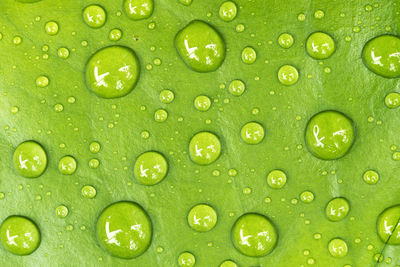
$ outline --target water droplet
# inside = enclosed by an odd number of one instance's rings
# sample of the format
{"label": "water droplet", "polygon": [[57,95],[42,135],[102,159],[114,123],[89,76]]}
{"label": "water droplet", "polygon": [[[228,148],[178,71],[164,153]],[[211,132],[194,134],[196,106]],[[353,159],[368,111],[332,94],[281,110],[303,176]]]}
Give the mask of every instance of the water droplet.
{"label": "water droplet", "polygon": [[4,248],[8,251],[16,255],[28,255],[34,252],[38,248],[40,244],[41,236],[38,228],[35,223],[31,220],[25,217],[21,216],[11,216],[4,220],[0,228],[0,240]]}
{"label": "water droplet", "polygon": [[13,39],[13,41],[14,45],[18,45],[22,43],[22,38],[19,36],[15,36]]}
{"label": "water droplet", "polygon": [[33,141],[26,141],[18,145],[18,146],[14,152],[13,159],[14,166],[17,171],[24,177],[29,178],[35,178],[40,176],[45,171],[47,164],[47,156],[45,151],[41,145]]}
{"label": "water droplet", "polygon": [[186,6],[188,6],[192,4],[192,0],[179,0],[180,3]]}
{"label": "water droplet", "polygon": [[97,193],[96,189],[92,186],[90,185],[86,185],[82,187],[81,192],[82,196],[89,199],[92,199],[96,197]]}
{"label": "water droplet", "polygon": [[363,180],[368,184],[372,185],[376,184],[379,180],[379,175],[376,171],[372,170],[367,170],[363,175]]}
{"label": "water droplet", "polygon": [[77,165],[76,160],[71,156],[63,156],[65,157],[61,158],[58,164],[58,168],[61,173],[66,175],[70,175],[72,174],[76,171]]}
{"label": "water droplet", "polygon": [[400,106],[400,93],[397,92],[393,92],[386,95],[385,100],[385,104],[388,108],[392,109],[396,108]]}
{"label": "water droplet", "polygon": [[211,105],[211,101],[209,97],[202,95],[198,96],[197,96],[194,101],[194,106],[197,110],[201,111],[205,111],[209,110],[209,109]]}
{"label": "water droplet", "polygon": [[347,243],[343,240],[339,238],[335,238],[330,241],[328,245],[328,249],[330,253],[333,257],[340,258],[341,258],[347,255],[348,251]]}
{"label": "water droplet", "polygon": [[239,33],[244,31],[245,30],[245,26],[242,24],[237,24],[236,28],[235,28],[238,33],[239,31]]}
{"label": "water droplet", "polygon": [[47,34],[52,35],[56,35],[58,33],[59,27],[57,23],[57,22],[54,21],[50,21],[45,24],[45,30]]}
{"label": "water droplet", "polygon": [[293,36],[289,33],[282,33],[278,38],[278,44],[283,48],[287,48],[285,49],[292,47],[294,40]]}
{"label": "water droplet", "polygon": [[144,139],[148,139],[150,135],[151,134],[147,131],[142,131],[141,133],[141,137]]}
{"label": "water droplet", "polygon": [[367,42],[363,49],[362,56],[364,62],[368,69],[377,74],[387,78],[396,78],[400,76],[400,62],[398,56],[400,53],[400,40],[397,36],[389,35],[381,35]]}
{"label": "water droplet", "polygon": [[89,148],[90,152],[94,154],[98,153],[100,151],[101,147],[100,143],[96,141],[94,141],[90,143]]}
{"label": "water droplet", "polygon": [[330,221],[335,221],[333,222],[339,221],[343,219],[348,215],[350,208],[349,202],[344,198],[340,197],[338,197],[330,200],[327,205],[325,209],[325,213],[327,217]]}
{"label": "water droplet", "polygon": [[134,51],[126,47],[118,46],[110,46],[97,51],[89,60],[86,67],[86,80],[90,89],[99,96],[105,98],[118,98],[129,94],[133,89],[138,81],[140,68],[138,60]]}
{"label": "water droplet", "polygon": [[84,9],[82,14],[84,22],[90,27],[93,28],[99,28],[103,26],[105,24],[107,16],[105,11],[101,6],[97,5],[89,5]]}
{"label": "water droplet", "polygon": [[264,139],[264,128],[260,123],[254,122],[249,122],[242,127],[241,132],[241,136],[243,140],[245,143],[253,145],[258,144]]}
{"label": "water droplet", "polygon": [[383,211],[379,216],[377,222],[377,230],[378,234],[382,241],[390,245],[400,245],[400,205],[396,205],[388,208]]}
{"label": "water droplet", "polygon": [[300,194],[300,200],[304,203],[311,203],[314,199],[314,194],[310,191],[305,191]]}
{"label": "water droplet", "polygon": [[192,253],[188,252],[184,252],[180,254],[178,258],[178,265],[181,267],[193,267],[195,265],[196,259],[195,261],[195,257]]}
{"label": "water droplet", "polygon": [[247,64],[252,64],[256,61],[257,55],[255,49],[251,47],[246,47],[242,50],[242,54],[241,57],[243,62]]}
{"label": "water droplet", "polygon": [[168,118],[168,114],[166,110],[162,109],[159,109],[155,111],[154,116],[155,121],[159,122],[163,122]]}
{"label": "water droplet", "polygon": [[187,218],[189,224],[191,228],[199,232],[206,232],[212,230],[215,226],[217,222],[217,216],[216,212],[211,206],[204,204],[200,204],[195,206],[190,210],[190,211]]}
{"label": "water droplet", "polygon": [[317,19],[322,19],[325,15],[324,11],[320,10],[318,10],[314,13],[314,17]]}
{"label": "water droplet", "polygon": [[42,88],[47,87],[49,83],[49,79],[45,76],[39,76],[36,80],[36,84],[37,86]]}
{"label": "water droplet", "polygon": [[237,175],[237,170],[235,169],[229,169],[228,171],[228,175],[232,177],[233,177]]}
{"label": "water droplet", "polygon": [[219,267],[238,267],[238,266],[235,262],[230,260],[225,260],[227,261],[222,262]]}
{"label": "water droplet", "polygon": [[109,39],[112,41],[117,41],[121,39],[122,37],[122,31],[120,29],[114,28],[116,29],[112,29],[109,34]]}
{"label": "water droplet", "polygon": [[284,85],[289,86],[294,84],[298,81],[299,75],[298,71],[294,66],[288,65],[283,65],[285,66],[281,66],[278,72],[278,78],[280,82]]}
{"label": "water droplet", "polygon": [[68,215],[69,211],[67,207],[65,205],[61,205],[56,208],[56,216],[60,218],[64,218]]}
{"label": "water droplet", "polygon": [[286,183],[287,179],[286,173],[281,170],[273,170],[268,174],[267,178],[267,182],[270,187],[275,189],[279,189],[283,187]]}
{"label": "water droplet", "polygon": [[135,20],[140,20],[148,18],[152,15],[154,6],[153,0],[125,0],[124,3],[124,8],[125,12],[130,19]]}
{"label": "water droplet", "polygon": [[54,106],[54,110],[57,112],[62,112],[64,108],[62,104],[57,104]]}
{"label": "water droplet", "polygon": [[161,102],[165,104],[167,104],[171,103],[174,99],[174,94],[171,90],[165,89],[160,92],[160,96],[159,97]]}
{"label": "water droplet", "polygon": [[229,91],[232,95],[237,96],[239,96],[243,94],[246,88],[245,83],[240,80],[234,80],[230,82],[229,87]]}
{"label": "water droplet", "polygon": [[189,146],[189,154],[192,161],[200,165],[208,165],[212,163],[217,160],[221,152],[221,144],[219,138],[215,135],[209,132],[200,132],[195,134],[190,141]]}
{"label": "water droplet", "polygon": [[98,219],[96,228],[97,238],[104,249],[112,255],[120,258],[129,259],[135,258],[143,254],[149,248],[152,238],[152,224],[150,219],[145,210],[139,205],[133,202],[124,201],[112,204],[104,209]]}
{"label": "water droplet", "polygon": [[10,108],[12,109],[10,110],[12,114],[14,114],[18,113],[19,109],[18,107],[14,106]]}
{"label": "water droplet", "polygon": [[337,159],[343,157],[350,149],[354,141],[355,135],[354,131],[355,131],[352,120],[342,113],[328,110],[329,111],[323,111],[313,116],[308,123],[305,136],[307,147],[312,154],[320,159],[327,160]]}
{"label": "water droplet", "polygon": [[97,168],[98,167],[100,163],[98,159],[92,158],[94,159],[90,159],[89,162],[89,167],[93,169]]}
{"label": "water droplet", "polygon": [[306,17],[306,15],[302,13],[300,13],[297,18],[299,22],[300,21],[302,21],[300,22],[305,21]]}
{"label": "water droplet", "polygon": [[225,42],[219,33],[210,25],[205,22],[197,20],[194,20],[177,33],[175,40],[175,46],[182,60],[193,70],[199,72],[209,72],[214,71],[220,67],[225,58]]}
{"label": "water droplet", "polygon": [[235,3],[231,1],[226,1],[220,5],[219,14],[220,18],[223,20],[228,22],[234,20],[237,14],[237,7]]}
{"label": "water droplet", "polygon": [[268,254],[274,249],[278,239],[278,235],[276,229],[269,219],[261,214],[251,213],[247,213],[238,218],[234,225],[232,229],[232,240],[234,245],[236,249],[246,256],[255,257],[260,257],[264,256]]}
{"label": "water droplet", "polygon": [[63,47],[62,47],[60,48],[59,48],[57,52],[58,52],[58,56],[61,58],[66,59],[69,57],[69,50],[67,48]]}
{"label": "water droplet", "polygon": [[306,44],[306,49],[308,53],[312,58],[317,59],[325,59],[329,57],[334,53],[335,49],[335,43],[332,37],[329,35],[325,33],[321,32],[313,32],[308,38]]}
{"label": "water droplet", "polygon": [[379,263],[383,261],[384,257],[381,253],[376,253],[374,256],[375,263],[376,262],[378,262]]}
{"label": "water droplet", "polygon": [[168,164],[164,156],[158,152],[150,151],[151,152],[146,152],[140,155],[136,160],[134,167],[134,175],[138,181],[145,185],[154,185],[162,181],[165,177],[168,171]]}

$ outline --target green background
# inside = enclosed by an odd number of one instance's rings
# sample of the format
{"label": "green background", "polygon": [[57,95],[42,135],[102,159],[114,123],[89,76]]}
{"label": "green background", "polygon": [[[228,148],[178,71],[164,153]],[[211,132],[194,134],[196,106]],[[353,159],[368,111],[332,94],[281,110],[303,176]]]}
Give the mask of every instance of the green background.
{"label": "green background", "polygon": [[[6,195],[0,202],[0,222],[10,215],[26,215],[37,223],[42,233],[42,241],[39,249],[29,256],[16,257],[0,246],[0,266],[176,266],[179,253],[190,250],[196,257],[197,266],[218,266],[223,260],[232,259],[240,266],[306,266],[309,258],[315,259],[314,266],[375,266],[373,256],[384,248],[384,244],[376,234],[376,218],[385,208],[400,203],[399,162],[392,159],[391,145],[400,145],[398,130],[400,125],[398,110],[389,110],[383,103],[386,94],[400,89],[398,79],[384,79],[367,70],[360,57],[363,45],[371,38],[385,33],[398,34],[400,5],[399,0],[361,1],[236,0],[239,14],[234,21],[227,23],[218,17],[219,5],[224,1],[196,0],[188,8],[175,0],[155,0],[155,11],[149,19],[138,21],[129,20],[122,10],[122,1],[57,1],[45,0],[32,4],[19,3],[12,0],[0,0],[0,31],[3,37],[0,43],[0,191]],[[134,260],[123,260],[110,256],[99,246],[94,232],[96,220],[103,208],[119,200],[135,200],[148,212],[153,224],[154,236],[148,251]],[[137,53],[141,66],[141,75],[136,87],[127,97],[111,100],[100,99],[86,88],[84,78],[85,63],[97,49],[114,44],[129,46]],[[348,155],[336,161],[321,161],[308,152],[304,142],[304,130],[309,117],[327,108],[341,111],[353,119],[356,126],[356,140]],[[225,61],[218,71],[210,73],[197,73],[189,69],[178,56],[173,45],[175,33],[195,18],[209,22],[222,34],[228,49]],[[258,212],[270,218],[277,227],[279,234],[278,244],[271,254],[261,258],[246,257],[235,250],[230,239],[230,230],[235,220],[245,212]],[[18,143],[31,139],[38,141],[47,150],[49,163],[46,172],[38,179],[27,179],[18,175],[12,164],[12,154]],[[154,186],[142,186],[133,177],[133,165],[137,156],[148,150],[156,150],[166,155],[169,165],[169,173],[163,182]],[[187,154],[190,137],[203,130],[215,132],[221,138],[222,154],[216,162],[208,166],[198,166],[191,162]],[[216,209],[218,216],[217,226],[208,233],[196,233],[187,225],[186,216],[191,207],[199,203],[207,203]],[[313,60],[305,52],[305,40],[313,31],[324,31],[333,36],[336,42],[336,51],[329,59],[322,61]],[[324,215],[325,205],[332,197],[347,197],[352,210],[342,222],[329,222]],[[101,29],[90,29],[82,20],[82,9],[92,3],[100,4],[107,10],[107,23]],[[260,122],[266,128],[266,136],[262,143],[254,146],[245,144],[240,137],[241,126],[250,121]],[[284,63],[298,67],[300,78],[294,86],[286,87],[278,82],[277,71]],[[286,186],[278,191],[267,187],[266,175],[269,171],[277,168],[285,171],[289,178]],[[344,238],[349,246],[349,254],[342,259],[332,258],[327,249],[328,241],[336,237]],[[62,176],[57,169],[58,160],[65,155],[72,155],[77,159],[78,169],[73,176]],[[382,266],[400,266],[400,246],[386,246]],[[209,95],[213,103],[208,112],[198,112],[193,105],[194,97],[201,94]],[[247,84],[246,92],[239,98],[228,93],[229,81],[240,78]],[[257,61],[251,65],[241,63],[241,50],[250,45],[257,51]],[[277,45],[277,37],[284,32],[290,32],[295,38],[295,46],[286,50]],[[376,169],[380,175],[380,181],[375,186],[367,185],[361,175],[368,169]],[[315,200],[310,204],[290,202],[306,189],[315,193]],[[161,104],[158,93],[167,87],[175,92],[175,100],[170,104]],[[91,183],[97,190],[97,197],[89,200],[81,197],[81,186]],[[43,27],[50,19],[59,22],[59,33],[54,36],[47,35]],[[154,111],[164,107],[169,113],[168,120],[160,124],[153,119]],[[55,209],[60,203],[67,205],[71,213],[64,219],[56,218]],[[120,27],[124,37],[116,43],[108,39],[109,30]],[[39,75],[49,76],[50,84],[45,88],[36,87],[35,81]],[[89,145],[95,139],[103,146],[99,154],[90,154]],[[56,50],[61,47],[67,47],[71,53],[68,59],[59,58]],[[98,158],[101,165],[96,169],[90,169],[87,162],[92,158]],[[320,9],[326,13],[323,19],[314,19],[314,12]],[[64,110],[58,113],[53,110],[56,103],[64,104]],[[11,41],[17,34],[24,40],[17,46]],[[246,29],[239,34],[234,28],[241,22]],[[235,177],[228,177],[230,167],[239,171]],[[151,134],[147,140],[140,137],[145,129]],[[77,101],[71,105],[66,99],[73,95]],[[9,111],[14,105],[20,109],[16,115]],[[156,57],[162,60],[160,67],[152,63]],[[305,21],[297,21],[300,13],[307,15]],[[245,187],[251,188],[251,194],[242,193]],[[366,11],[365,4],[373,5],[372,11]],[[49,52],[41,51],[44,44],[49,46]],[[305,248],[311,252],[309,256],[302,255]],[[356,25],[362,29],[357,33],[352,30]],[[147,26],[152,22],[156,23],[153,30]],[[265,197],[271,197],[271,203],[265,203]],[[67,231],[67,225],[73,225],[73,231]],[[315,233],[320,233],[322,238],[314,239]],[[389,256],[392,260],[389,265],[384,262]],[[214,170],[219,170],[219,176],[212,175]],[[329,74],[324,71],[327,66],[332,70]],[[256,108],[260,110],[255,116],[252,111]],[[87,40],[87,47],[80,44]]]}

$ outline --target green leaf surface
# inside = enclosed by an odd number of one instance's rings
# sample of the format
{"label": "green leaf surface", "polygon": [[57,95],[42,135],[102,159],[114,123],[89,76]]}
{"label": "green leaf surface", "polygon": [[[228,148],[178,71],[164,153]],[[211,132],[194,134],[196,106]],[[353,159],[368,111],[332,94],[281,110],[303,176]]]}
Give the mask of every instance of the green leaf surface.
{"label": "green leaf surface", "polygon": [[[194,0],[188,7],[177,0],[155,0],[153,14],[147,19],[133,21],[123,12],[123,0],[76,1],[44,0],[33,3],[24,3],[13,0],[0,0],[0,193],[0,222],[12,215],[25,215],[37,224],[41,233],[41,245],[29,256],[15,256],[0,245],[0,266],[178,266],[178,255],[188,250],[196,256],[196,266],[217,266],[225,260],[233,260],[240,266],[400,266],[400,245],[386,245],[377,235],[376,224],[378,216],[384,209],[400,203],[399,162],[393,159],[393,153],[400,147],[398,110],[387,108],[384,103],[385,95],[400,90],[399,80],[378,76],[366,68],[361,57],[363,47],[369,39],[387,33],[398,36],[400,23],[400,0],[362,1],[235,0],[239,12],[233,21],[227,22],[219,17],[220,0]],[[102,248],[96,238],[96,222],[102,210],[109,205],[122,199],[140,203],[151,219],[154,230],[151,245],[142,256],[129,260],[113,257]],[[127,46],[135,51],[140,65],[140,75],[137,85],[129,95],[115,99],[99,98],[87,88],[85,81],[85,66],[90,57],[100,49],[112,45]],[[325,161],[315,157],[307,150],[304,133],[308,120],[322,110],[336,110],[344,113],[354,121],[356,131],[354,144],[348,154],[340,159]],[[174,47],[175,34],[193,20],[203,20],[215,27],[225,41],[227,51],[225,60],[217,71],[206,73],[195,72],[186,66]],[[234,223],[242,214],[249,212],[262,213],[272,221],[278,232],[278,241],[274,250],[266,256],[257,258],[245,256],[236,250],[231,240],[231,230]],[[35,140],[44,147],[48,158],[47,170],[39,178],[31,179],[20,176],[13,166],[12,157],[17,145],[26,140]],[[158,151],[166,157],[168,164],[168,175],[158,184],[150,186],[140,184],[133,174],[136,157],[147,151]],[[202,131],[214,132],[221,141],[221,156],[210,165],[200,166],[190,160],[188,147],[191,136]],[[195,232],[187,223],[187,215],[192,207],[204,202],[214,208],[218,217],[217,225],[209,232]],[[315,60],[306,53],[306,38],[315,31],[327,32],[335,40],[336,52],[326,60]],[[344,197],[350,202],[350,212],[342,221],[330,222],[325,215],[326,204],[334,197]],[[88,4],[98,4],[106,10],[107,20],[102,28],[92,29],[84,23],[82,12]],[[263,141],[256,145],[246,144],[241,137],[241,127],[252,120],[261,123],[266,131]],[[280,84],[277,74],[280,66],[294,65],[300,73],[297,83],[291,86]],[[280,189],[271,189],[267,183],[267,174],[274,169],[283,170],[287,176],[286,185]],[[335,238],[346,240],[349,254],[342,258],[335,258],[329,254],[328,243]],[[77,171],[71,175],[62,175],[58,169],[58,161],[68,154],[77,160]],[[196,109],[193,103],[197,95],[207,95],[212,101],[210,109],[204,113]],[[246,90],[240,97],[229,94],[229,83],[236,78],[246,83]],[[249,66],[241,61],[242,50],[250,45],[257,53],[257,60]],[[294,36],[294,45],[288,49],[280,47],[277,38],[286,31]],[[377,184],[369,185],[363,181],[363,173],[370,169],[377,170],[380,178]],[[160,91],[170,89],[176,95],[172,103],[166,104],[160,101]],[[84,185],[91,185],[97,189],[97,197],[90,199],[83,197],[81,190]],[[59,28],[57,35],[46,34],[45,26],[48,21],[57,21]],[[168,112],[168,120],[161,122],[154,121],[154,112],[161,108]],[[298,196],[304,191],[313,191],[315,198],[311,203],[303,203]],[[109,40],[109,32],[116,27],[123,32],[120,41]],[[60,204],[69,208],[68,217],[57,218],[56,209]],[[37,87],[36,78],[43,75],[49,78],[48,87]],[[98,154],[91,153],[89,146],[95,140],[102,145]],[[59,57],[57,52],[62,46],[71,51],[67,59]],[[89,168],[89,161],[95,157],[100,163],[97,168]],[[376,263],[374,256],[383,251],[383,263]],[[323,18],[315,18],[314,12],[324,10]],[[16,46],[13,39],[19,35],[23,41]],[[245,25],[242,33],[236,30],[239,24]],[[304,22],[298,19],[300,13],[305,15]]]}

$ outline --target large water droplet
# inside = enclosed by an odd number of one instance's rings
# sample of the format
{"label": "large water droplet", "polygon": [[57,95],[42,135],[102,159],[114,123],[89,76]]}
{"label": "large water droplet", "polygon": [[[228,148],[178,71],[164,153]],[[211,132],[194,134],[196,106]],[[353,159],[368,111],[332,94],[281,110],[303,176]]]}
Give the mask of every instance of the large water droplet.
{"label": "large water droplet", "polygon": [[355,129],[352,120],[342,113],[335,111],[323,111],[313,116],[308,123],[305,135],[306,143],[309,150],[314,156],[324,160],[328,160],[337,159],[344,156],[350,149],[354,141],[355,135]]}
{"label": "large water droplet", "polygon": [[388,208],[383,211],[379,216],[377,222],[377,230],[378,234],[382,241],[390,245],[400,245],[400,205],[396,205]]}
{"label": "large water droplet", "polygon": [[389,35],[382,35],[371,40],[367,42],[363,49],[362,56],[364,62],[367,67],[373,72],[384,77],[389,78],[396,78],[400,76],[400,40],[397,36]]}
{"label": "large water droplet", "polygon": [[221,144],[219,138],[215,135],[209,132],[200,132],[193,136],[189,144],[189,154],[192,161],[200,165],[208,165],[212,163],[217,160],[221,152]]}
{"label": "large water droplet", "polygon": [[140,68],[138,60],[134,51],[126,47],[118,46],[110,46],[102,49],[98,51],[91,57],[86,66],[86,81],[89,88],[100,97],[107,98],[118,98],[126,95],[132,91],[138,81]]}
{"label": "large water droplet", "polygon": [[134,20],[139,20],[148,18],[152,15],[154,7],[154,5],[153,0],[125,0],[124,3],[124,9],[128,17]]}
{"label": "large water droplet", "polygon": [[22,216],[11,216],[5,219],[0,228],[0,238],[1,242],[5,249],[12,253],[16,255],[28,255],[32,253],[37,249],[40,244],[41,236],[38,228],[34,222],[27,218]]}
{"label": "large water droplet", "polygon": [[332,37],[329,35],[325,33],[321,32],[313,32],[308,38],[306,44],[306,48],[308,53],[312,58],[317,59],[325,59],[329,57],[334,53],[335,49],[335,43]]}
{"label": "large water droplet", "polygon": [[149,151],[151,152],[146,152],[140,155],[136,160],[134,167],[134,174],[137,180],[143,184],[148,185],[153,185],[158,183],[162,181],[165,177],[167,173],[168,169],[168,164],[164,156],[157,152]]}
{"label": "large water droplet", "polygon": [[105,250],[114,256],[127,259],[131,259],[142,255],[150,245],[152,238],[152,225],[149,217],[143,208],[136,203],[132,202],[124,201],[112,204],[103,210],[97,221],[96,231],[98,240]]}
{"label": "large water droplet", "polygon": [[269,219],[264,216],[260,214],[252,213],[247,213],[238,218],[234,225],[232,229],[232,240],[235,248],[243,254],[247,256],[256,257],[260,257],[264,256],[268,254],[274,249],[278,239],[278,235],[276,229]]}
{"label": "large water droplet", "polygon": [[220,67],[225,58],[225,43],[220,34],[210,25],[202,21],[196,20],[191,22],[180,31],[177,34],[175,38],[175,45],[178,52],[183,61],[192,69],[199,72],[209,72],[214,71]]}
{"label": "large water droplet", "polygon": [[47,164],[47,156],[45,151],[41,145],[33,141],[25,141],[19,145],[14,152],[13,159],[14,167],[19,173],[21,175],[28,178],[34,178],[38,177],[45,171]]}
{"label": "large water droplet", "polygon": [[200,232],[206,232],[212,230],[215,226],[217,222],[217,216],[216,212],[211,206],[204,204],[200,204],[195,206],[190,210],[190,211],[187,218],[190,226],[193,229]]}
{"label": "large water droplet", "polygon": [[106,20],[106,13],[104,9],[101,6],[97,5],[89,5],[84,9],[82,14],[83,16],[84,21],[89,27],[94,28],[99,28],[103,26],[105,24]]}

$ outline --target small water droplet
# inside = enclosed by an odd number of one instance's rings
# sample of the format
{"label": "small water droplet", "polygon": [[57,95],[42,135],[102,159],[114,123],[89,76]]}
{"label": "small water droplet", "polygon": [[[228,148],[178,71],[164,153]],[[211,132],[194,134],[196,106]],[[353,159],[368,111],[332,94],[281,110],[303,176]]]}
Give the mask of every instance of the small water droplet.
{"label": "small water droplet", "polygon": [[95,198],[97,193],[96,189],[92,186],[90,185],[86,185],[84,186],[83,186],[81,190],[82,196],[86,198],[91,199]]}
{"label": "small water droplet", "polygon": [[211,101],[209,97],[202,95],[198,96],[197,96],[194,101],[194,106],[197,110],[201,111],[205,111],[209,110],[209,109],[211,105]]}
{"label": "small water droplet", "polygon": [[251,47],[245,47],[242,51],[242,55],[241,57],[243,62],[247,64],[252,64],[256,61],[257,55],[255,49]]}
{"label": "small water droplet", "polygon": [[90,27],[93,28],[99,28],[103,26],[105,24],[107,16],[105,11],[101,6],[97,5],[89,5],[84,9],[82,14],[84,22]]}
{"label": "small water droplet", "polygon": [[45,24],[45,30],[48,35],[55,35],[57,34],[59,30],[59,26],[58,26],[57,22],[54,21],[50,21]]}

